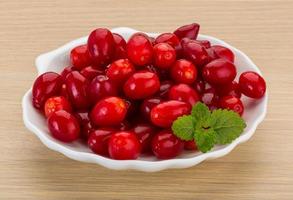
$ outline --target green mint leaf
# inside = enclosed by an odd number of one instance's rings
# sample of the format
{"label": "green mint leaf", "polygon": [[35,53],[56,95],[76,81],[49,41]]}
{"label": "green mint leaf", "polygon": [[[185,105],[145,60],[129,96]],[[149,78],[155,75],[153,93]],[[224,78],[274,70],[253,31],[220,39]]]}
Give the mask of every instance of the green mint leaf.
{"label": "green mint leaf", "polygon": [[210,150],[214,147],[216,140],[216,134],[212,127],[207,129],[203,128],[199,128],[195,130],[194,139],[196,141],[197,147],[200,151],[204,153]]}
{"label": "green mint leaf", "polygon": [[190,115],[186,115],[179,117],[173,122],[172,126],[172,130],[174,134],[178,137],[183,140],[189,140],[193,139],[193,137],[195,126],[193,117]]}
{"label": "green mint leaf", "polygon": [[191,115],[194,117],[196,123],[200,121],[205,121],[210,117],[211,113],[209,109],[204,103],[199,102],[193,106],[192,109]]}
{"label": "green mint leaf", "polygon": [[216,134],[216,142],[219,144],[226,144],[230,143],[235,139],[240,136],[240,135],[243,131],[243,130],[246,126],[246,124],[242,118],[236,113],[232,111],[226,110],[218,109],[213,111],[210,117],[209,121],[209,125],[212,127]]}

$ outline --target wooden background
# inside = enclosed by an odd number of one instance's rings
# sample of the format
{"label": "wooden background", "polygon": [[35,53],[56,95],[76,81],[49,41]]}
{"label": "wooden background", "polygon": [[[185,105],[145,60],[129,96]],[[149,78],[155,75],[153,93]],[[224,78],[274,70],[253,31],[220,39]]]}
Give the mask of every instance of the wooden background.
{"label": "wooden background", "polygon": [[[61,1],[17,0],[0,0],[0,149],[0,199],[149,199],[283,199],[293,200],[293,58],[293,1],[258,0],[236,1],[223,0],[213,1],[200,0],[180,1],[155,0],[151,1],[107,1],[65,0]],[[202,25],[201,33],[215,36],[224,40],[247,53],[261,69],[267,81],[269,94],[269,107],[267,116],[250,141],[237,147],[233,152],[222,158],[205,162],[195,167],[181,170],[168,170],[157,173],[146,173],[135,171],[114,171],[92,164],[87,164],[71,160],[47,148],[31,133],[24,126],[22,120],[21,97],[32,84],[36,74],[34,60],[38,54],[51,50],[71,40],[88,34],[93,28],[127,26],[144,31],[163,32],[172,31],[176,26],[196,21]]]}

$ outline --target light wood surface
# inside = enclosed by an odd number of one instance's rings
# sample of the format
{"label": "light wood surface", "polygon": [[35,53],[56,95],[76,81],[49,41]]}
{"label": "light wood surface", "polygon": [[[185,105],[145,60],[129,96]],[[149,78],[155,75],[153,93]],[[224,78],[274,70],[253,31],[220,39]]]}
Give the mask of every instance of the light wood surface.
{"label": "light wood surface", "polygon": [[[293,1],[258,0],[238,1],[221,0],[215,1],[174,1],[161,0],[153,1],[76,1],[72,0],[54,1],[45,0],[9,1],[0,0],[0,151],[0,199],[131,199],[272,199],[293,200],[293,64]],[[195,21],[202,25],[201,33],[215,36],[224,40],[247,53],[261,69],[267,81],[269,96],[269,107],[266,119],[259,127],[251,140],[239,146],[228,155],[222,158],[205,162],[189,169],[169,170],[156,173],[146,173],[134,171],[112,171],[97,165],[77,162],[47,148],[31,133],[23,126],[21,106],[21,98],[27,89],[31,86],[36,75],[34,60],[38,54],[51,50],[73,39],[86,35],[95,27],[112,27],[126,26],[149,32],[168,32],[180,25]]]}

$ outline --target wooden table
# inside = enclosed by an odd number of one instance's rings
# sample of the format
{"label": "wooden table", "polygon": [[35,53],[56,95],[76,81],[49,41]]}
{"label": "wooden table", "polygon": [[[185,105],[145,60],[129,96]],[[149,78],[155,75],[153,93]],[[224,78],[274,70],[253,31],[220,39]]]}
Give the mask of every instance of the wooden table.
{"label": "wooden table", "polygon": [[[6,1],[0,0],[0,82],[0,111],[0,199],[130,199],[267,199],[293,199],[293,64],[293,1],[258,0],[238,1],[223,0],[213,1],[169,1],[165,0],[155,1],[75,1],[65,0],[61,1],[15,0]],[[215,36],[224,40],[247,53],[261,69],[267,81],[269,96],[269,107],[267,116],[250,141],[237,147],[233,152],[222,158],[205,162],[195,167],[181,170],[167,170],[156,173],[146,173],[135,171],[112,171],[97,165],[77,162],[47,148],[31,133],[24,127],[22,119],[21,99],[26,90],[31,86],[36,74],[34,60],[38,54],[51,50],[71,40],[86,35],[95,27],[106,27],[129,26],[143,31],[164,32],[171,31],[179,25],[196,21],[202,25],[201,33]]]}

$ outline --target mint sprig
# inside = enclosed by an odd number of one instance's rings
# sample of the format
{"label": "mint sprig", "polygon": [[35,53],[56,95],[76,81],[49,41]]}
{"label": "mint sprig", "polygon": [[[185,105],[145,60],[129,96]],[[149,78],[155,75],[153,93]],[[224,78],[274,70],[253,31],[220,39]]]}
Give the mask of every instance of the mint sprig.
{"label": "mint sprig", "polygon": [[211,112],[205,104],[201,103],[197,103],[192,109],[191,115],[186,115],[179,117],[173,122],[172,126],[172,130],[174,134],[183,140],[190,140],[194,139],[199,150],[205,153],[213,148],[215,144],[226,144],[230,143],[238,137],[240,136],[246,126],[244,120],[236,113],[232,111],[224,109],[218,109]]}

